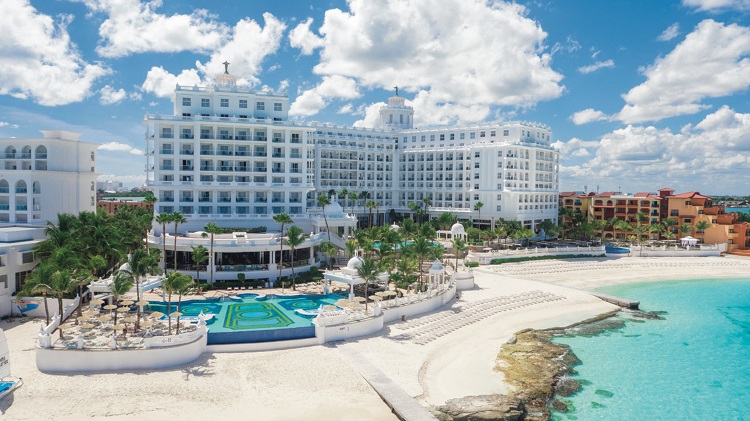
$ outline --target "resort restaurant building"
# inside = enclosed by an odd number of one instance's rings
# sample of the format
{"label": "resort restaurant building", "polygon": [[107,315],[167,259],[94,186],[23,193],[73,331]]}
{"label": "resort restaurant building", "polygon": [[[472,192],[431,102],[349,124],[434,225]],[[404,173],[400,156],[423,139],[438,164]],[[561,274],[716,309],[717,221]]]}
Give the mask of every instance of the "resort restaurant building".
{"label": "resort restaurant building", "polygon": [[[409,203],[431,203],[425,210],[431,217],[447,211],[482,228],[491,228],[497,218],[516,220],[535,231],[543,220],[557,221],[559,154],[551,145],[551,129],[539,123],[514,122],[430,128],[414,128],[413,109],[398,95],[388,98],[388,104],[380,109],[380,123],[374,128],[349,127],[332,124],[293,121],[288,119],[289,99],[286,93],[252,90],[237,84],[237,78],[227,72],[217,75],[216,83],[206,86],[177,86],[173,94],[174,108],[169,114],[146,114],[145,125],[147,183],[157,197],[156,214],[180,212],[188,221],[178,226],[178,264],[190,264],[190,245],[201,244],[209,248],[209,240],[191,234],[201,231],[207,222],[214,222],[229,231],[222,246],[234,248],[215,251],[215,261],[226,260],[225,253],[232,253],[232,266],[254,265],[262,271],[243,271],[247,279],[275,278],[273,266],[282,260],[277,251],[280,226],[272,220],[274,215],[285,212],[311,237],[298,251],[312,263],[317,257],[315,247],[331,236],[331,242],[342,249],[349,230],[368,225],[372,214],[373,224],[390,223],[395,214],[411,214]],[[154,247],[171,236],[170,226],[164,238],[161,225],[155,223],[149,240]],[[315,199],[321,194],[327,194],[333,203],[322,210]],[[240,259],[238,253],[256,253]],[[364,206],[369,201],[375,202],[375,208]]]}

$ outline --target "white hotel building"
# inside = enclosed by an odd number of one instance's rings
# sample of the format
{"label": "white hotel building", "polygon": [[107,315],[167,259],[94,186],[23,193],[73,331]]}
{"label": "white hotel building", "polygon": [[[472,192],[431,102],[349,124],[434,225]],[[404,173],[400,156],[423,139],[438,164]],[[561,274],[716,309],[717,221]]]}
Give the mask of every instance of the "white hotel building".
{"label": "white hotel building", "polygon": [[[378,222],[388,223],[391,212],[409,213],[408,203],[431,199],[427,213],[433,216],[448,211],[462,219],[471,219],[476,226],[490,227],[496,218],[517,220],[534,230],[543,219],[557,221],[559,153],[550,146],[550,128],[539,124],[514,122],[418,129],[413,127],[413,108],[405,105],[404,97],[392,96],[381,110],[379,128],[369,129],[288,120],[289,98],[284,93],[254,91],[236,85],[236,77],[226,73],[218,75],[216,84],[209,86],[177,86],[174,93],[174,113],[169,115],[146,114],[147,182],[157,198],[156,213],[180,212],[189,220],[178,229],[183,233],[200,231],[206,223],[213,221],[224,227],[245,228],[265,225],[271,232],[280,228],[271,220],[274,214],[286,211],[303,230],[318,234],[325,225],[316,202],[318,194],[346,189],[351,193],[369,192],[369,199],[377,203]],[[331,200],[339,203],[325,208],[331,232],[341,234],[356,223],[351,213],[366,223],[370,210],[363,207],[364,200],[351,201],[337,195]],[[277,259],[269,246],[276,239],[270,238],[261,242],[266,255],[253,259],[271,265],[262,272],[271,272]],[[201,240],[178,237],[178,250],[187,251]],[[236,253],[247,248],[235,242],[218,252]],[[152,244],[161,244],[161,227],[155,223]],[[247,273],[249,279],[267,277],[268,273]],[[315,236],[307,246],[313,247],[326,239]],[[314,255],[311,249],[306,255],[313,265]],[[484,205],[479,212],[473,209],[478,201]],[[338,237],[333,243],[343,245]]]}

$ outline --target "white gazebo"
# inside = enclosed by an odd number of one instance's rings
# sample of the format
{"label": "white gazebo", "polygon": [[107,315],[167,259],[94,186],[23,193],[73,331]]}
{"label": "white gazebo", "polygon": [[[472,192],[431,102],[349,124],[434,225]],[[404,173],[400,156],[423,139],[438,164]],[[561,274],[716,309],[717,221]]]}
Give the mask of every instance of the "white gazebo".
{"label": "white gazebo", "polygon": [[464,226],[458,222],[453,225],[449,231],[443,230],[438,230],[437,232],[438,238],[445,239],[453,241],[457,238],[461,238],[466,241],[467,235]]}
{"label": "white gazebo", "polygon": [[698,239],[691,236],[685,236],[687,237],[680,238],[681,244],[684,247],[694,247],[698,244]]}
{"label": "white gazebo", "polygon": [[429,287],[434,289],[439,288],[444,284],[444,275],[445,271],[443,266],[440,261],[436,259],[433,263],[429,270]]}
{"label": "white gazebo", "polygon": [[[357,268],[362,265],[363,259],[358,256],[353,256],[348,262],[346,267],[339,270],[331,270],[324,272],[324,293],[328,294],[330,281],[336,281],[348,284],[350,285],[349,299],[353,299],[354,295],[354,285],[365,284],[364,280],[357,275]],[[378,276],[380,281],[388,281],[388,273],[382,273]]]}

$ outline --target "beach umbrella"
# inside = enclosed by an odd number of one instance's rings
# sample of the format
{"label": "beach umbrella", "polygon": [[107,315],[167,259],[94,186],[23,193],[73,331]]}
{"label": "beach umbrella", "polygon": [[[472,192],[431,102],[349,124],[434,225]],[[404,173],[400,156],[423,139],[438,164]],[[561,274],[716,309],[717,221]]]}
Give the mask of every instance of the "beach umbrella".
{"label": "beach umbrella", "polygon": [[99,305],[103,304],[105,301],[101,299],[95,299],[91,301],[91,304],[96,306]]}
{"label": "beach umbrella", "polygon": [[369,297],[370,300],[375,301],[379,301],[383,299],[381,296],[373,295]]}
{"label": "beach umbrella", "polygon": [[113,330],[119,331],[117,330],[122,330],[126,329],[126,326],[122,324],[117,324],[117,325],[112,326]]}
{"label": "beach umbrella", "polygon": [[118,306],[113,304],[109,304],[102,307],[106,310],[113,310],[118,308]]}
{"label": "beach umbrella", "polygon": [[135,301],[129,300],[125,300],[121,302],[121,305],[126,306],[130,306],[136,303],[133,302]]}
{"label": "beach umbrella", "polygon": [[326,305],[322,307],[326,310],[336,310],[337,307],[334,305]]}
{"label": "beach umbrella", "polygon": [[136,317],[132,316],[124,319],[123,321],[127,323],[135,323],[137,319]]}
{"label": "beach umbrella", "polygon": [[174,311],[176,312],[171,313],[169,316],[173,318],[181,317],[183,314],[180,312]]}
{"label": "beach umbrella", "polygon": [[81,325],[82,330],[83,329],[90,329],[94,328],[94,325],[90,323],[85,323]]}
{"label": "beach umbrella", "polygon": [[122,313],[130,311],[130,308],[128,307],[120,307],[115,310],[119,313]]}
{"label": "beach umbrella", "polygon": [[374,295],[381,297],[384,297],[388,295],[388,291],[378,291],[380,292],[376,292]]}
{"label": "beach umbrella", "polygon": [[91,316],[96,316],[100,313],[99,312],[98,310],[88,310],[82,313],[82,314],[86,316],[93,317]]}
{"label": "beach umbrella", "polygon": [[98,320],[102,322],[106,322],[112,320],[112,316],[110,315],[103,315],[99,317]]}
{"label": "beach umbrella", "polygon": [[75,319],[79,322],[84,322],[88,320],[90,318],[87,316],[81,316]]}
{"label": "beach umbrella", "polygon": [[144,321],[140,323],[141,327],[143,327],[147,328],[152,326],[153,325],[152,322],[148,321]]}
{"label": "beach umbrella", "polygon": [[354,297],[354,301],[360,303],[366,302],[367,300],[363,297]]}
{"label": "beach umbrella", "polygon": [[156,319],[159,319],[165,316],[165,314],[161,312],[155,311],[157,312],[154,312],[150,313],[149,317]]}
{"label": "beach umbrella", "polygon": [[150,304],[150,302],[146,300],[142,300],[135,303],[138,307],[142,307],[146,306]]}
{"label": "beach umbrella", "polygon": [[396,291],[385,291],[385,294],[388,296],[394,296],[398,295]]}
{"label": "beach umbrella", "polygon": [[62,325],[61,326],[60,324],[59,329],[64,330],[69,330],[75,327],[75,325],[71,323],[67,323]]}

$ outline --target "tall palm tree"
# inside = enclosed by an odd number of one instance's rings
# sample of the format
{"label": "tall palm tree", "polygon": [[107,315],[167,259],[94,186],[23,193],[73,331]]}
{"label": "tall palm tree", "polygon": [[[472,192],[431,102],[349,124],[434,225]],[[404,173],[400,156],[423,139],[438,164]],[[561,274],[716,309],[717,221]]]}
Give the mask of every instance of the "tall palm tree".
{"label": "tall palm tree", "polygon": [[287,231],[287,235],[285,240],[286,244],[290,247],[291,263],[292,273],[292,284],[293,290],[296,290],[295,267],[295,263],[294,256],[296,248],[300,245],[304,243],[309,236],[303,233],[302,229],[292,224]]}
{"label": "tall palm tree", "polygon": [[424,208],[424,214],[429,222],[428,207],[432,205],[432,202],[430,197],[424,197],[423,196],[422,201]]}
{"label": "tall palm tree", "polygon": [[[375,259],[369,258],[364,258],[361,263],[356,269],[358,276],[365,281],[365,298],[367,299],[369,295],[369,283],[377,281],[378,277],[379,269],[378,265]],[[367,312],[367,301],[365,301],[365,308]]]}
{"label": "tall palm tree", "polygon": [[196,246],[191,246],[192,252],[192,260],[196,266],[196,274],[195,281],[199,282],[200,265],[206,262],[209,258],[207,249],[202,245]]}
{"label": "tall palm tree", "polygon": [[[204,233],[202,235],[203,238],[210,237],[210,241],[209,260],[211,269],[210,270],[210,283],[213,284],[214,282],[215,265],[214,242],[215,235],[220,234],[222,231],[221,227],[217,224],[213,222],[210,222],[205,225],[203,229]],[[283,231],[283,225],[282,228]]]}
{"label": "tall palm tree", "polygon": [[17,297],[32,296],[41,293],[44,300],[45,309],[46,325],[50,325],[49,306],[48,308],[47,296],[48,290],[47,285],[51,282],[51,278],[56,269],[52,261],[46,260],[41,260],[26,279],[22,290],[17,293]]}
{"label": "tall palm tree", "polygon": [[[183,295],[188,294],[194,291],[196,285],[194,281],[191,277],[185,275],[184,277],[180,277],[178,282],[175,286],[175,291],[178,295],[178,303],[177,312],[180,313],[181,311],[181,300]],[[180,323],[180,316],[178,316],[177,321],[176,334],[179,335]]]}
{"label": "tall palm tree", "polygon": [[[337,253],[337,249],[332,243],[328,242],[324,242],[319,245],[317,250],[325,255],[328,259],[328,269],[332,268],[333,259]],[[347,240],[347,244],[348,242],[350,240]]]}
{"label": "tall palm tree", "polygon": [[408,246],[408,250],[416,257],[419,263],[418,267],[419,273],[419,286],[421,292],[423,281],[423,263],[425,259],[429,256],[433,247],[432,243],[425,238],[420,236],[421,237],[416,238],[414,242]]}
{"label": "tall palm tree", "polygon": [[167,274],[166,255],[166,225],[172,222],[172,214],[162,213],[155,217],[156,222],[162,225],[162,230],[161,234],[162,238],[162,259],[164,262],[164,273]]}
{"label": "tall palm tree", "polygon": [[192,278],[189,276],[176,271],[169,274],[162,284],[163,291],[168,294],[167,303],[168,329],[168,334],[171,334],[171,325],[172,317],[170,316],[171,312],[171,300],[172,294],[177,293],[185,288],[185,284],[192,283]]}
{"label": "tall palm tree", "polygon": [[416,217],[416,222],[420,223],[422,218],[421,217],[424,211],[423,211],[421,206],[418,203],[414,202],[409,202],[407,206],[412,211],[413,215],[413,217]]}
{"label": "tall palm tree", "polygon": [[330,243],[330,232],[327,220],[327,217],[325,213],[325,208],[326,206],[331,204],[331,202],[329,198],[324,194],[322,194],[317,197],[317,204],[322,208],[322,212],[323,214],[326,227],[326,230],[328,234],[328,240]]}
{"label": "tall palm tree", "polygon": [[[113,277],[112,281],[109,286],[110,292],[113,296],[114,301],[119,302],[121,297],[128,293],[132,287],[134,279],[132,274],[127,271],[117,271]],[[114,320],[114,324],[117,324],[117,312],[115,312]]]}
{"label": "tall palm tree", "polygon": [[458,260],[460,254],[469,250],[469,248],[465,241],[460,237],[456,237],[453,241],[453,248],[455,255],[455,271],[458,272]]}
{"label": "tall palm tree", "polygon": [[693,230],[693,226],[689,223],[685,222],[680,227],[680,231],[681,231],[683,235],[687,235],[691,234]]}
{"label": "tall palm tree", "polygon": [[671,233],[673,237],[674,236],[673,229],[678,224],[678,220],[674,218],[667,218],[662,221],[662,223],[665,227],[665,233],[667,237],[670,238]]}
{"label": "tall palm tree", "polygon": [[480,220],[481,220],[481,209],[484,205],[483,202],[479,201],[475,203],[473,207],[474,210],[478,211],[478,215],[477,219]]}
{"label": "tall palm tree", "polygon": [[370,199],[371,195],[370,192],[366,191],[361,191],[359,195],[359,200],[360,198],[363,202],[362,203],[363,209],[363,213],[366,213],[366,209],[365,204],[368,199]]}
{"label": "tall palm tree", "polygon": [[187,218],[185,218],[183,214],[177,211],[172,213],[171,222],[174,223],[174,270],[177,270],[177,233],[178,225],[187,222]]}
{"label": "tall palm tree", "polygon": [[702,220],[700,221],[699,221],[695,224],[695,228],[699,234],[703,234],[703,238],[705,238],[705,230],[706,230],[712,226],[708,221]]}
{"label": "tall palm tree", "polygon": [[372,211],[377,205],[376,201],[371,200],[369,200],[365,203],[365,207],[369,209],[369,227],[372,227],[373,225]]}
{"label": "tall palm tree", "polygon": [[624,232],[626,237],[627,237],[627,235],[633,227],[630,223],[624,220],[619,220],[618,218],[618,220],[615,224],[616,229]]}
{"label": "tall palm tree", "polygon": [[[155,254],[143,249],[136,249],[130,256],[128,263],[130,268],[129,271],[133,276],[136,288],[136,293],[137,301],[141,301],[140,286],[142,279],[148,275],[156,275],[162,272],[158,266],[158,258]],[[137,319],[135,327],[136,332],[139,328],[141,312],[141,306],[137,306]]]}
{"label": "tall palm tree", "polygon": [[351,192],[353,193],[349,193],[348,199],[352,202],[352,212],[355,213],[356,200],[360,197],[359,196],[357,193]]}
{"label": "tall palm tree", "polygon": [[342,207],[345,214],[346,201],[347,203],[348,197],[348,193],[349,193],[348,189],[344,188],[342,188],[339,192],[339,197],[343,198],[343,205]]}
{"label": "tall palm tree", "polygon": [[638,226],[631,228],[634,233],[636,237],[637,244],[639,245],[639,256],[643,255],[642,254],[642,250],[644,241],[643,238],[649,231],[649,226],[639,225]]}
{"label": "tall palm tree", "polygon": [[280,247],[280,251],[279,258],[280,262],[278,264],[279,270],[279,274],[278,278],[280,282],[282,278],[283,261],[284,231],[284,226],[287,224],[292,224],[293,222],[292,218],[286,213],[282,212],[273,216],[273,220],[278,223],[281,224],[279,241]]}

